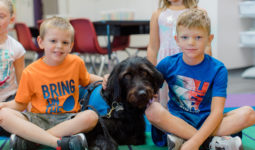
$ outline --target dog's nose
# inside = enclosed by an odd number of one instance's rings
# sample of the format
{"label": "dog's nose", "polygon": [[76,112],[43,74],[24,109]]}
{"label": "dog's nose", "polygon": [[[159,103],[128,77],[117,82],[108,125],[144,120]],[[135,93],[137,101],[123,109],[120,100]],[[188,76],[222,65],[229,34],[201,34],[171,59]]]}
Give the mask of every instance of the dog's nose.
{"label": "dog's nose", "polygon": [[146,91],[144,90],[139,90],[137,94],[138,94],[139,97],[146,97]]}

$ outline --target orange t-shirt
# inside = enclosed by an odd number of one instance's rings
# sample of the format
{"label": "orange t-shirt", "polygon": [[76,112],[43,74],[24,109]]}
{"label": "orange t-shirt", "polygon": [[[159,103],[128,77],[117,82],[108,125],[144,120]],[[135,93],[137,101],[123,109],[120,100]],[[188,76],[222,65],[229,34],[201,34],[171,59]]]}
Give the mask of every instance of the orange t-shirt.
{"label": "orange t-shirt", "polygon": [[64,60],[60,65],[56,66],[49,66],[43,62],[42,58],[33,63],[27,67],[23,71],[17,94],[15,98],[16,102],[25,103],[31,102],[32,105],[31,112],[36,113],[56,114],[61,113],[65,113],[78,112],[80,109],[80,104],[78,103],[79,93],[79,85],[85,86],[89,84],[90,76],[88,72],[82,59],[74,55],[68,54]]}

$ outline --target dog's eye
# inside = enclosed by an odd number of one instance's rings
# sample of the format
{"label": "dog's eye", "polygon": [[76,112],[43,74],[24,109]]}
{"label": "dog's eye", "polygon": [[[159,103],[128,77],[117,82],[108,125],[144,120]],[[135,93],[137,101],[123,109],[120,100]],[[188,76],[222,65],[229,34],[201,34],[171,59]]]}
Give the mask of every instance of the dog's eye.
{"label": "dog's eye", "polygon": [[131,77],[132,77],[130,73],[126,73],[124,76],[125,79],[131,79]]}
{"label": "dog's eye", "polygon": [[141,71],[140,74],[142,77],[145,77],[149,74],[145,71]]}

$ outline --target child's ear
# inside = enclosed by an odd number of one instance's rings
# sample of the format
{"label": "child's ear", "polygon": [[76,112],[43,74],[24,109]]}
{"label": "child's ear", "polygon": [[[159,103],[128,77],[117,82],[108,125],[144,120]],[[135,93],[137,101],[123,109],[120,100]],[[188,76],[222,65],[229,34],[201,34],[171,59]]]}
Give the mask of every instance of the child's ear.
{"label": "child's ear", "polygon": [[179,41],[178,37],[177,36],[176,34],[174,37],[174,38],[176,41],[177,44]]}
{"label": "child's ear", "polygon": [[74,42],[72,42],[70,46],[69,54],[72,50],[74,45]]}
{"label": "child's ear", "polygon": [[14,23],[16,18],[14,14],[13,14],[10,19],[10,24],[13,24]]}
{"label": "child's ear", "polygon": [[214,38],[214,34],[210,34],[209,37],[209,42],[211,45],[211,43]]}
{"label": "child's ear", "polygon": [[42,43],[43,41],[39,35],[37,38],[37,42],[40,48],[40,49],[44,49],[44,47]]}

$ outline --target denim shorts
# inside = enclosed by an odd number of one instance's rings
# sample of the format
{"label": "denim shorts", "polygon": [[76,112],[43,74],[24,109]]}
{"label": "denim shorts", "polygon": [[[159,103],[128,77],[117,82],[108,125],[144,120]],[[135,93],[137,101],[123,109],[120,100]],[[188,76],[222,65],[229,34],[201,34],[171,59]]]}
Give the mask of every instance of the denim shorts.
{"label": "denim shorts", "polygon": [[28,120],[29,121],[45,130],[47,130],[57,125],[58,124],[67,120],[69,120],[75,117],[76,114],[77,116],[77,113],[71,113],[55,114],[44,114],[28,112],[22,112],[22,113]]}

